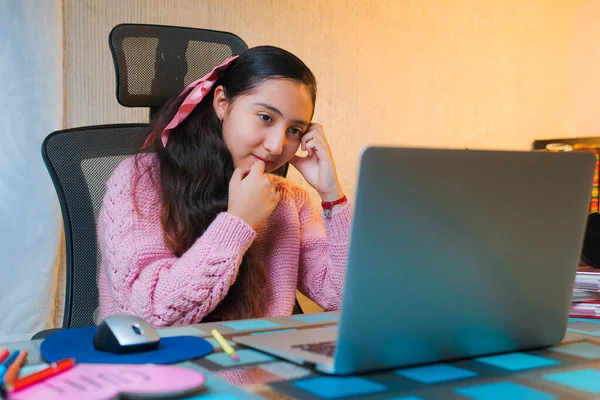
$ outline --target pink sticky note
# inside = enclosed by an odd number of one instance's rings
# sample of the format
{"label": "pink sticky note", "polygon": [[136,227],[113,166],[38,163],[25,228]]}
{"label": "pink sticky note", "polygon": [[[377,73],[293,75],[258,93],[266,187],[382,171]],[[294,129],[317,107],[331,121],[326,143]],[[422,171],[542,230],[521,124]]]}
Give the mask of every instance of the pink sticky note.
{"label": "pink sticky note", "polygon": [[79,364],[70,370],[32,386],[10,394],[9,399],[14,400],[31,400],[36,399],[55,400],[78,400],[82,399],[97,400],[113,399],[120,394],[144,394],[167,395],[182,394],[199,389],[205,382],[206,378],[201,372],[186,368],[166,365],[90,364]]}

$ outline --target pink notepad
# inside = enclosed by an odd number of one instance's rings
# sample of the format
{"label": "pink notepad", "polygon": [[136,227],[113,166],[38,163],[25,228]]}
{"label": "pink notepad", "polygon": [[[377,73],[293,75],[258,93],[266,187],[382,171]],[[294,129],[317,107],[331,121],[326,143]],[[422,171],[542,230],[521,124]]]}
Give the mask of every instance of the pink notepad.
{"label": "pink notepad", "polygon": [[8,400],[32,400],[36,399],[53,400],[77,400],[86,399],[90,400],[111,399],[115,398],[120,394],[126,394],[133,397],[137,394],[141,397],[146,397],[151,394],[154,398],[163,395],[168,398],[177,395],[191,394],[199,389],[204,385],[206,378],[201,372],[186,368],[164,365],[97,364],[79,364],[70,370],[47,380],[9,395]]}

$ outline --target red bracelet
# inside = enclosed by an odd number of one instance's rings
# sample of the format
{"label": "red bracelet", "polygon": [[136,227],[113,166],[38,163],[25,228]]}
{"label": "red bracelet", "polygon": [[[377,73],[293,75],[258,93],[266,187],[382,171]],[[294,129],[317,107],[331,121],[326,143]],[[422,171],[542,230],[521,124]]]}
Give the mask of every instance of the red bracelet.
{"label": "red bracelet", "polygon": [[334,201],[322,201],[321,205],[324,210],[324,214],[326,218],[331,218],[332,210],[334,206],[343,203],[347,201],[347,198],[344,194],[341,198]]}

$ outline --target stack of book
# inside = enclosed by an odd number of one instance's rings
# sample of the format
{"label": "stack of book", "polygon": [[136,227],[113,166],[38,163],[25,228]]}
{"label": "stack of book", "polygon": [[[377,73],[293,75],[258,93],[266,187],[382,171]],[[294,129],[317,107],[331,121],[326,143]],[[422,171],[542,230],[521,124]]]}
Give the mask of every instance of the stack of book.
{"label": "stack of book", "polygon": [[600,319],[600,270],[589,266],[581,262],[576,275],[570,315],[577,318],[596,318]]}

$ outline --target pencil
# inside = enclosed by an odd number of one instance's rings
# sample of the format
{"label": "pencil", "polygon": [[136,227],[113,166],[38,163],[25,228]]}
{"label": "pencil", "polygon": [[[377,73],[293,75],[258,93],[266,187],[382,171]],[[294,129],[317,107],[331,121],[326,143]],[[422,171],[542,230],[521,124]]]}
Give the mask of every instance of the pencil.
{"label": "pencil", "polygon": [[212,329],[211,333],[215,339],[219,344],[223,350],[233,361],[238,362],[239,358],[235,351],[227,342],[216,329]]}
{"label": "pencil", "polygon": [[5,348],[0,348],[0,362],[2,362],[9,356],[10,352]]}
{"label": "pencil", "polygon": [[4,383],[7,387],[13,384],[13,382],[17,379],[20,369],[25,361],[28,354],[28,350],[22,350],[14,362],[8,367],[4,376]]}
{"label": "pencil", "polygon": [[75,359],[69,358],[51,364],[46,368],[42,370],[24,377],[17,379],[11,384],[7,384],[6,387],[8,391],[17,391],[25,388],[48,379],[71,369],[75,364]]}
{"label": "pencil", "polygon": [[18,356],[20,352],[19,350],[15,350],[8,358],[7,357],[1,365],[0,363],[0,384],[1,386],[4,382],[4,378],[8,368],[16,359]]}

